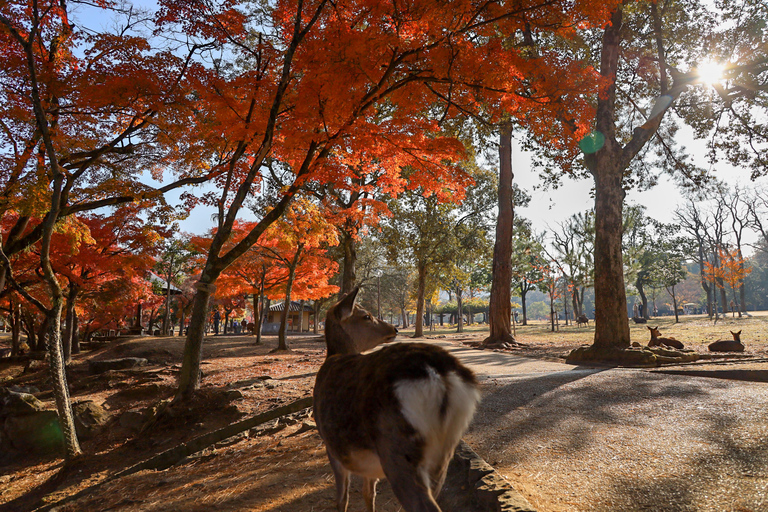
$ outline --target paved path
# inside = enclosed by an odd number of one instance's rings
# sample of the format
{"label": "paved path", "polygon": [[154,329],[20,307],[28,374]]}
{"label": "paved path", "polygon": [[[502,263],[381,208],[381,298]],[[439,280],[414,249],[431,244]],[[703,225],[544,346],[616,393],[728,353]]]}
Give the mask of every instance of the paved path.
{"label": "paved path", "polygon": [[768,511],[768,362],[728,363],[677,366],[658,369],[590,368],[528,358],[508,353],[484,351],[433,340],[456,355],[476,372],[483,388],[483,400],[465,440],[503,475],[540,511]]}

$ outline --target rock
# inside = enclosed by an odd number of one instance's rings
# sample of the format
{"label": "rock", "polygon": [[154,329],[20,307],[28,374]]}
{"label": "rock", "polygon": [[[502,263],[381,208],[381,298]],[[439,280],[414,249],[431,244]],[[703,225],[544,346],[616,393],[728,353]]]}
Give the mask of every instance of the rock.
{"label": "rock", "polygon": [[119,422],[120,426],[135,431],[140,431],[146,420],[145,412],[143,409],[135,408],[125,411],[120,417]]}
{"label": "rock", "polygon": [[19,393],[33,394],[40,393],[40,391],[37,387],[33,386],[11,386],[7,389],[14,392]]}
{"label": "rock", "polygon": [[27,360],[23,373],[30,373],[38,371],[48,366],[46,361],[34,359]]}
{"label": "rock", "polygon": [[44,406],[42,402],[32,395],[27,393],[20,393],[3,389],[0,393],[0,416],[23,416],[36,413],[43,410]]}
{"label": "rock", "polygon": [[631,343],[631,346],[635,348],[640,348],[643,346],[638,342],[636,341]]}
{"label": "rock", "polygon": [[308,431],[314,430],[318,429],[316,425],[313,421],[309,420],[304,420],[299,429],[289,435],[292,436],[298,435]]}
{"label": "rock", "polygon": [[242,392],[236,389],[232,389],[225,392],[224,395],[225,399],[230,401],[235,400],[242,399],[244,396]]}
{"label": "rock", "polygon": [[30,451],[35,453],[52,454],[60,455],[63,451],[64,443],[63,433],[60,427],[56,411],[48,410],[42,410],[29,415],[8,417],[5,421],[5,432],[11,444],[16,448],[23,451]]}
{"label": "rock", "polygon": [[143,366],[148,363],[147,359],[135,357],[127,357],[125,358],[108,360],[94,361],[89,361],[89,369],[91,373],[98,374],[106,372],[110,370],[121,370],[134,368],[139,366]]}
{"label": "rock", "polygon": [[227,384],[226,387],[232,389],[238,389],[263,386],[264,385],[264,381],[273,379],[272,377],[267,375],[237,381]]}
{"label": "rock", "polygon": [[92,401],[77,402],[73,404],[73,409],[76,431],[79,438],[83,439],[87,439],[91,438],[97,434],[110,418],[110,414],[101,406]]}

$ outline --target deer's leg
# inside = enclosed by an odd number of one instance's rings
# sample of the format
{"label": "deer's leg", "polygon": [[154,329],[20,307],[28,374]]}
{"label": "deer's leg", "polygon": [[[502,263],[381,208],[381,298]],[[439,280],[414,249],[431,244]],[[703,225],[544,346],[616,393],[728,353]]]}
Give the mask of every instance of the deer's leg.
{"label": "deer's leg", "polygon": [[376,486],[379,479],[371,478],[363,478],[363,495],[366,508],[366,512],[375,512],[375,508]]}
{"label": "deer's leg", "polygon": [[419,458],[407,457],[399,446],[390,446],[388,450],[379,450],[380,458],[384,472],[392,487],[394,493],[406,512],[442,512],[433,498],[430,489],[429,474],[416,465]]}
{"label": "deer's leg", "polygon": [[350,478],[351,472],[344,468],[342,464],[329,453],[328,454],[329,461],[334,473],[336,488],[336,499],[338,512],[346,512],[348,503]]}
{"label": "deer's leg", "polygon": [[430,475],[432,484],[431,489],[432,495],[435,499],[438,496],[445,482],[446,477],[449,464],[451,459],[446,459],[443,464],[439,467]]}

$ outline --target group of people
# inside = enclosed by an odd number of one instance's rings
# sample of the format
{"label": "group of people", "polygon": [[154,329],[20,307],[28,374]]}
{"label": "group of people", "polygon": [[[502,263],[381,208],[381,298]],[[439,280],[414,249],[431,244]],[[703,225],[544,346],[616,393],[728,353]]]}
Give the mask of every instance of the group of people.
{"label": "group of people", "polygon": [[[234,319],[231,323],[231,328],[233,332],[229,333],[234,335],[244,334],[248,333],[248,320],[244,317],[239,321]],[[216,310],[213,315],[213,331],[214,335],[218,335],[221,321],[221,316],[220,311]],[[227,334],[225,331],[223,334]]]}

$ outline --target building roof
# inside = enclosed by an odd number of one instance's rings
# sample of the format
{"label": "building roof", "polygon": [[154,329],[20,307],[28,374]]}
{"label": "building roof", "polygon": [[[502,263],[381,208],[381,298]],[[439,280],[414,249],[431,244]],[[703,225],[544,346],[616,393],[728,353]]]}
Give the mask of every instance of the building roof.
{"label": "building roof", "polygon": [[[162,291],[162,295],[164,295],[168,289],[168,284],[166,280],[152,272],[149,272],[149,281],[153,283],[157,283],[161,287]],[[170,290],[170,295],[177,295],[183,293],[180,289],[171,283]]]}
{"label": "building roof", "polygon": [[[284,300],[270,306],[270,311],[280,312],[284,310]],[[301,310],[301,302],[297,301],[291,301],[289,309],[290,312],[297,312]],[[304,304],[304,311],[314,312],[314,308],[308,304]]]}

